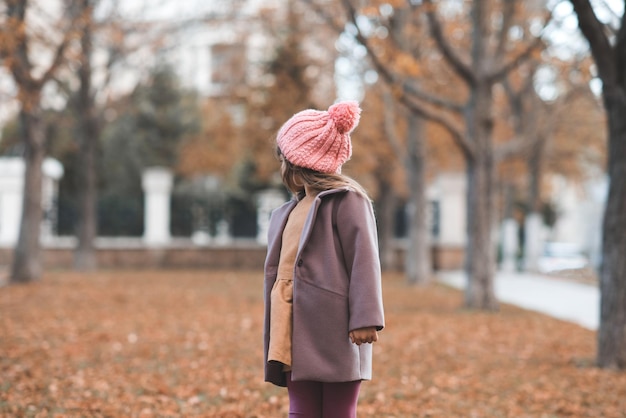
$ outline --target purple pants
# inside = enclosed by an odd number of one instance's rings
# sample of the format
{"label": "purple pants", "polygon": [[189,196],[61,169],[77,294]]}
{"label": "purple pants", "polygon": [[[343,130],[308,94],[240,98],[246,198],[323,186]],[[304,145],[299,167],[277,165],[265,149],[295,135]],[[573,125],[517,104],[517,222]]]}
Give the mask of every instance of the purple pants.
{"label": "purple pants", "polygon": [[287,385],[290,403],[289,417],[304,418],[356,418],[357,404],[361,380],[346,382],[331,383],[311,381],[291,381],[291,372],[287,372]]}

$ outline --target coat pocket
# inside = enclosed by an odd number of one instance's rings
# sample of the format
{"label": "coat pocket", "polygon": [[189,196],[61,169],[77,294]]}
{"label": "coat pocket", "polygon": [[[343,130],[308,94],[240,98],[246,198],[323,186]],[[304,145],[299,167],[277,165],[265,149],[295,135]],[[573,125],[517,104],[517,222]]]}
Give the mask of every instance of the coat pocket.
{"label": "coat pocket", "polygon": [[359,366],[359,355],[357,346],[350,342],[348,326],[349,322],[349,306],[347,297],[315,286],[307,282],[295,280],[293,307],[294,311],[293,342],[293,373],[297,374],[298,379],[326,381],[343,381],[360,379]]}

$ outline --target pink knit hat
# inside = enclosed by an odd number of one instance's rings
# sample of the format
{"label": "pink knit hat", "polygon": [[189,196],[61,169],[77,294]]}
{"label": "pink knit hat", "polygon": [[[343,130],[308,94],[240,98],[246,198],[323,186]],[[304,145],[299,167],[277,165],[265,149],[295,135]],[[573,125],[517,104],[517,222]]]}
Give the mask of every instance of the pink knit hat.
{"label": "pink knit hat", "polygon": [[333,105],[326,111],[322,111],[310,109],[299,112],[290,118],[280,129],[277,136],[277,145],[286,159],[294,165],[325,173],[341,173],[341,166],[351,157],[352,153],[350,134],[358,124],[361,110],[357,101],[343,101]]}

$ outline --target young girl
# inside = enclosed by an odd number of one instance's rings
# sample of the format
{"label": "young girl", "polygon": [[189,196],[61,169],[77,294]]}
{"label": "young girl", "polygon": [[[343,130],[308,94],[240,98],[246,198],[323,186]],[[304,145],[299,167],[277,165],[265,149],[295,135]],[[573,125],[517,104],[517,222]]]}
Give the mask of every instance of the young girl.
{"label": "young girl", "polygon": [[265,325],[264,334],[265,380],[280,386],[287,386],[290,400],[290,417],[342,418],[355,417],[361,380],[370,380],[372,373],[372,347],[384,325],[380,269],[375,219],[371,203],[362,187],[352,179],[341,174],[341,167],[351,156],[351,133],[358,123],[361,109],[355,101],[344,101],[331,106],[327,111],[305,110],[294,115],[280,129],[277,136],[277,152],[281,161],[282,180],[295,197],[272,213],[268,236],[268,250],[265,265]]}

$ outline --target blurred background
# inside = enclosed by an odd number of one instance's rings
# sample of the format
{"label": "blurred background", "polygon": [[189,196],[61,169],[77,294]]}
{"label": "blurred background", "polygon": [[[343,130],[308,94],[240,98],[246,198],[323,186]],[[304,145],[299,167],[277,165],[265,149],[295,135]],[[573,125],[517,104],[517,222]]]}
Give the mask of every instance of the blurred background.
{"label": "blurred background", "polygon": [[[597,72],[569,1],[486,2],[481,16],[470,1],[452,0],[439,1],[241,0],[180,1],[162,0],[14,0],[0,2],[2,69],[0,73],[0,265],[9,266],[18,256],[34,254],[44,267],[74,267],[87,270],[113,266],[259,267],[263,264],[266,227],[271,210],[290,198],[280,181],[273,145],[276,131],[293,113],[308,108],[325,109],[339,99],[358,99],[364,111],[353,137],[354,154],[343,170],[367,187],[376,207],[383,267],[405,271],[410,281],[421,282],[435,270],[461,270],[473,226],[485,215],[493,261],[502,270],[544,272],[587,269],[590,276],[599,261],[601,222],[606,194],[606,124]],[[595,6],[599,17],[609,25],[618,24],[624,4],[600,0]],[[484,172],[490,181],[480,183]]]}

